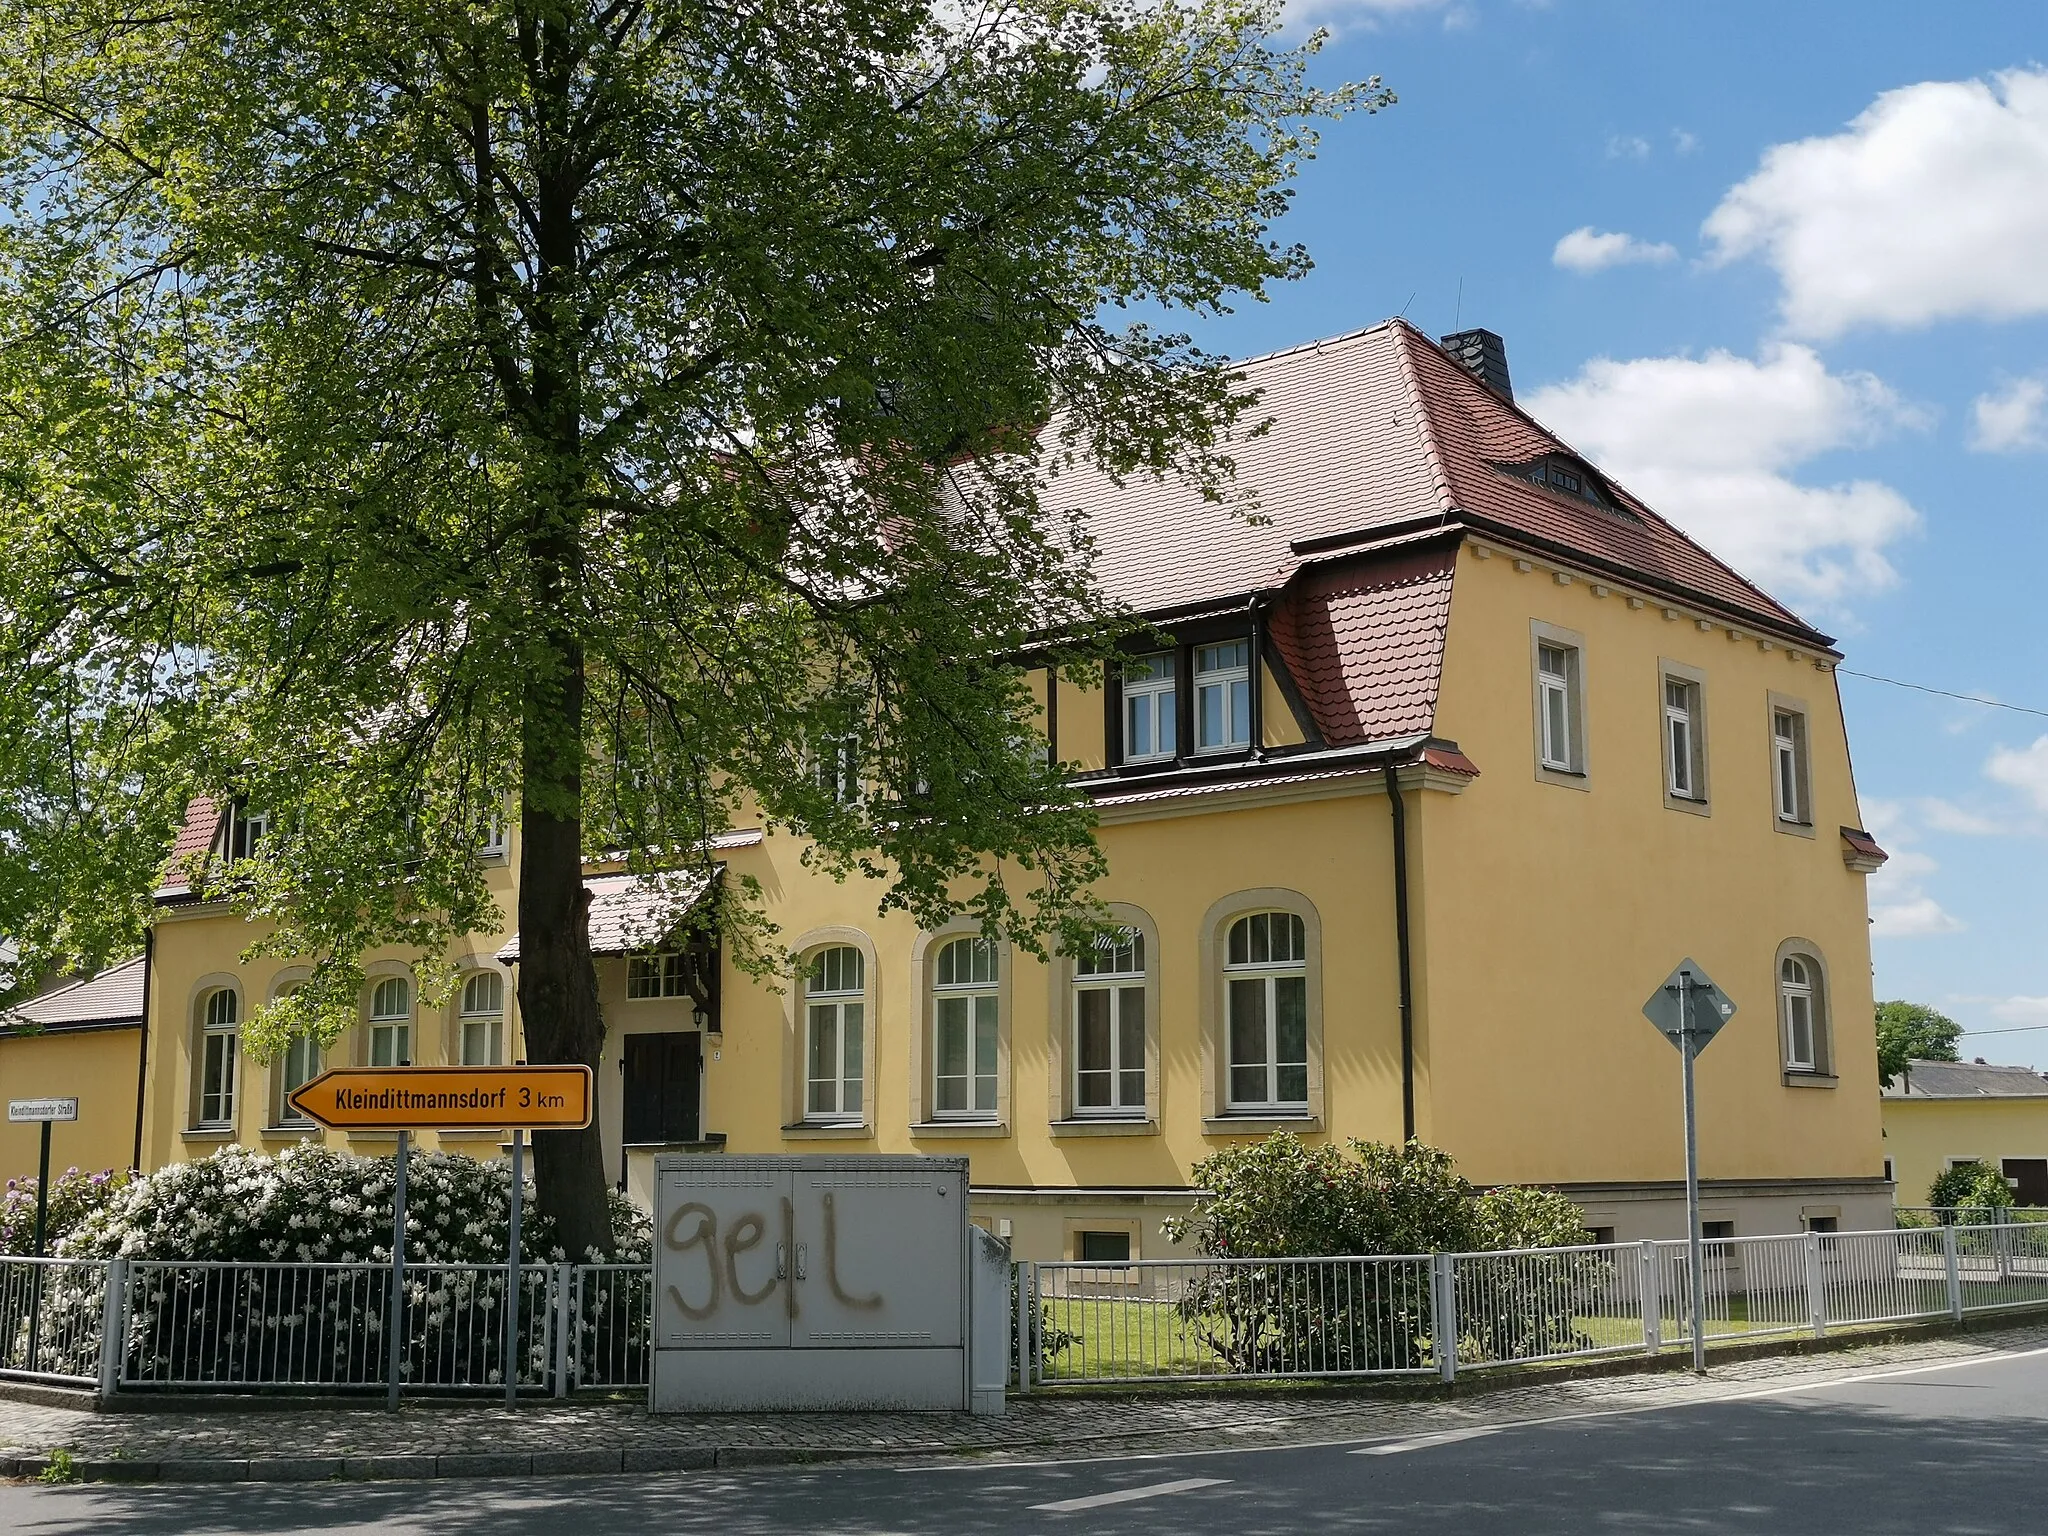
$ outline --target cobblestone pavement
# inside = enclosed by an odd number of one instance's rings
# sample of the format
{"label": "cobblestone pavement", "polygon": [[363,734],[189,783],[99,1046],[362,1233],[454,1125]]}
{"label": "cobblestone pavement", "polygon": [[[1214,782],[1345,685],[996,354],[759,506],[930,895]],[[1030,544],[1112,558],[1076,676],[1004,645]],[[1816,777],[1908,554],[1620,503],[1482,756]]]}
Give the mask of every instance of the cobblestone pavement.
{"label": "cobblestone pavement", "polygon": [[1678,1369],[1501,1384],[1468,1377],[1454,1394],[1391,1394],[1330,1388],[1135,1393],[1044,1393],[1013,1400],[1003,1416],[892,1413],[649,1416],[638,1404],[619,1402],[532,1403],[515,1410],[472,1402],[408,1402],[397,1414],[360,1406],[109,1413],[0,1400],[0,1474],[34,1475],[54,1450],[70,1451],[85,1478],[198,1481],[557,1474],[701,1469],[859,1457],[925,1460],[966,1455],[1005,1460],[1282,1446],[1400,1436],[1562,1414],[1656,1407],[2011,1350],[2048,1347],[2048,1323],[1883,1342],[1813,1354],[1788,1354],[1714,1363],[1704,1379]]}

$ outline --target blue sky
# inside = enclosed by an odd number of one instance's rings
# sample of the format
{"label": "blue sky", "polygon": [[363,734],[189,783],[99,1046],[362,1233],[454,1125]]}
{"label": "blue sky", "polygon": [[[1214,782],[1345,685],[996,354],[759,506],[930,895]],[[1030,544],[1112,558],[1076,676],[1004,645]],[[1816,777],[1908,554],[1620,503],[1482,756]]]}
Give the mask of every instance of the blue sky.
{"label": "blue sky", "polygon": [[[1433,334],[1476,323],[1503,333],[1519,399],[1675,520],[1840,640],[1849,669],[2048,710],[2048,10],[2037,4],[1664,3],[1660,0],[1295,0],[1336,34],[1317,68],[1326,79],[1382,75],[1401,103],[1330,131],[1280,232],[1307,245],[1317,264],[1308,279],[1197,330],[1203,344],[1243,357],[1401,313]],[[1878,995],[1933,1002],[1972,1030],[1964,1054],[2048,1066],[2048,719],[1841,677],[1865,818],[1894,856],[1870,885]]]}

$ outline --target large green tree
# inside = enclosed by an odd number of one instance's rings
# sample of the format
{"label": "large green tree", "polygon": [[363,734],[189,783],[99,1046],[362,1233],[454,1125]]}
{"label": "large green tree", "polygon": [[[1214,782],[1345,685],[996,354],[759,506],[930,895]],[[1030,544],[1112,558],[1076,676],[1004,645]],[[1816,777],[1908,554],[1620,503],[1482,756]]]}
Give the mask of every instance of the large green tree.
{"label": "large green tree", "polygon": [[[921,0],[188,0],[0,0],[0,535],[0,922],[41,955],[91,958],[130,935],[186,793],[236,797],[275,816],[267,840],[213,888],[270,925],[263,947],[313,958],[312,981],[247,1027],[259,1054],[301,1030],[332,1040],[353,1016],[367,947],[398,943],[431,961],[451,935],[494,917],[472,853],[478,824],[517,807],[521,1010],[534,1059],[595,1063],[601,1039],[580,873],[587,853],[687,866],[741,809],[808,833],[826,870],[872,872],[921,921],[963,909],[1026,945],[1087,922],[1098,859],[1085,809],[1031,750],[1017,657],[1079,670],[1101,654],[1118,619],[1091,576],[1086,522],[1059,498],[1059,470],[1080,457],[1230,495],[1227,432],[1257,428],[1227,369],[1170,332],[1112,321],[1120,308],[1211,313],[1307,265],[1268,234],[1319,118],[1388,100],[1375,83],[1318,90],[1264,0],[1043,0],[933,9]],[[554,1132],[535,1144],[540,1195],[573,1250],[607,1244],[597,1136]],[[764,935],[735,890],[721,918],[736,940]]]}
{"label": "large green tree", "polygon": [[1901,1000],[1880,1001],[1876,1007],[1876,1029],[1880,1082],[1887,1087],[1904,1074],[1911,1060],[1954,1061],[1958,1059],[1958,1044],[1963,1032],[1961,1025],[1927,1005]]}

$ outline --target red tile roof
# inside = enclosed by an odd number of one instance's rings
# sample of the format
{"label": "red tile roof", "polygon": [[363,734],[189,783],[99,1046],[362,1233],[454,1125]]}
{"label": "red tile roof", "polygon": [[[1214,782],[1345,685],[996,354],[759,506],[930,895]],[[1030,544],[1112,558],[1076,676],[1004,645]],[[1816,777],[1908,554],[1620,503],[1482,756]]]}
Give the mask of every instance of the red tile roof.
{"label": "red tile roof", "polygon": [[1100,470],[1086,465],[1053,479],[1044,493],[1049,509],[1084,508],[1097,546],[1096,570],[1109,595],[1143,613],[1162,614],[1280,588],[1314,552],[1375,543],[1439,529],[1461,529],[1517,542],[1820,647],[1828,640],[1618,486],[1607,485],[1620,512],[1540,487],[1505,469],[1552,453],[1584,458],[1518,408],[1483,387],[1415,328],[1397,321],[1244,362],[1241,375],[1261,396],[1251,418],[1271,421],[1270,431],[1229,442],[1239,491],[1255,500],[1257,517],[1207,502],[1178,484],[1133,476],[1120,485]]}
{"label": "red tile roof", "polygon": [[1368,565],[1309,569],[1272,613],[1269,632],[1325,742],[1337,746],[1428,732],[1432,725],[1451,601],[1455,546],[1443,546]]}
{"label": "red tile roof", "polygon": [[225,807],[207,796],[198,796],[188,802],[184,821],[174,842],[156,894],[159,900],[187,897],[193,894],[217,835]]}

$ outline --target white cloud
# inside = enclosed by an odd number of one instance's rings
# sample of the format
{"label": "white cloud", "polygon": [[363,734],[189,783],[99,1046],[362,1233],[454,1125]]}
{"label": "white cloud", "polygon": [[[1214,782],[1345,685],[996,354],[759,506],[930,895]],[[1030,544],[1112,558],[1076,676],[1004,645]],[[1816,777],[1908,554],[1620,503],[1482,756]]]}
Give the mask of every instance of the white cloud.
{"label": "white cloud", "polygon": [[1645,138],[1635,135],[1610,135],[1606,145],[1606,154],[1608,159],[1622,159],[1645,160],[1650,155],[1651,146]]}
{"label": "white cloud", "polygon": [[1678,155],[1687,155],[1696,151],[1701,143],[1698,136],[1687,130],[1675,127],[1672,131],[1674,150]]}
{"label": "white cloud", "polygon": [[1765,152],[1758,171],[1729,191],[1703,226],[1720,260],[1759,255],[1777,269],[1784,319],[1796,333],[1827,338],[1864,323],[1905,328],[1955,316],[2002,319],[2048,312],[2048,69],[2001,72],[1989,81],[1924,82],[1884,93],[1841,133],[1777,145]]}
{"label": "white cloud", "polygon": [[1974,423],[1970,446],[1978,451],[2007,452],[2048,447],[2048,381],[2038,377],[2011,379],[1999,390],[1978,396],[1973,403]]}
{"label": "white cloud", "polygon": [[1851,595],[1889,588],[1897,579],[1886,549],[1918,526],[1918,513],[1895,489],[1864,479],[1819,486],[1797,483],[1790,473],[1820,453],[1864,443],[1919,419],[1879,379],[1864,373],[1835,374],[1806,346],[1778,345],[1753,360],[1717,350],[1699,358],[1672,356],[1621,361],[1595,358],[1568,382],[1537,389],[1526,404],[1634,491],[1720,556],[1787,599],[1839,612]]}
{"label": "white cloud", "polygon": [[1668,243],[1650,243],[1621,232],[1597,232],[1588,224],[1568,233],[1557,242],[1552,257],[1554,265],[1587,274],[1625,264],[1657,264],[1675,260],[1677,250]]}
{"label": "white cloud", "polygon": [[1939,869],[1937,861],[1914,845],[1918,838],[1902,802],[1866,798],[1861,805],[1865,826],[1891,854],[1887,863],[1866,880],[1873,936],[1888,938],[1908,938],[1938,936],[1962,931],[1964,924],[1946,911],[1922,883]]}
{"label": "white cloud", "polygon": [[2048,996],[2033,996],[2017,995],[1997,1000],[1991,1004],[1988,1011],[2002,1022],[2021,1026],[2034,1025],[2048,1026]]}
{"label": "white cloud", "polygon": [[1917,802],[1924,823],[1933,831],[1964,836],[2003,836],[2014,830],[2010,824],[1978,813],[1940,798],[1928,797]]}
{"label": "white cloud", "polygon": [[2025,748],[1996,748],[1985,766],[1985,773],[1994,780],[2017,790],[2029,798],[2038,809],[2048,813],[2048,735],[2043,735]]}
{"label": "white cloud", "polygon": [[1284,9],[1284,25],[1289,32],[1298,33],[1320,26],[1334,33],[1344,26],[1350,25],[1373,29],[1382,21],[1447,9],[1446,24],[1455,28],[1468,20],[1451,0],[1287,0]]}

